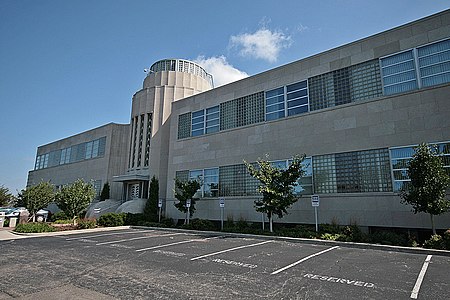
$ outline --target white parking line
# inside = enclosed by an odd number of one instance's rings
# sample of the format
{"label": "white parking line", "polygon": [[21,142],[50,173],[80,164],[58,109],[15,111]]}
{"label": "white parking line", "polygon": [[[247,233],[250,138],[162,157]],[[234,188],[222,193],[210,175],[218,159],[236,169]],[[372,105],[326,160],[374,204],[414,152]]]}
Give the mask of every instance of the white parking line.
{"label": "white parking line", "polygon": [[286,270],[303,262],[309,259],[327,252],[333,250],[337,248],[339,248],[339,246],[335,246],[324,250],[308,256],[300,260],[282,268],[275,271],[270,274],[273,275],[274,275]]}
{"label": "white parking line", "polygon": [[95,244],[98,246],[99,245],[103,245],[119,243],[129,241],[143,239],[151,238],[156,237],[163,237],[177,235],[184,234],[182,233],[171,233],[171,234],[153,235],[140,237],[125,239],[115,241],[111,241],[99,243]]}
{"label": "white parking line", "polygon": [[417,299],[420,288],[426,272],[429,264],[431,260],[432,256],[433,255],[428,255],[426,258],[418,277],[414,287],[411,294],[410,298],[415,299]]}
{"label": "white parking line", "polygon": [[71,238],[67,238],[66,241],[82,239],[86,239],[90,238],[106,236],[114,235],[125,234],[132,234],[136,233],[149,232],[154,230],[143,230],[141,231],[137,231],[119,232],[112,233],[100,234],[91,236],[85,237],[87,236]]}
{"label": "white parking line", "polygon": [[214,237],[202,239],[194,239],[183,241],[166,244],[150,247],[149,248],[137,249],[136,252],[140,252],[150,250],[167,247],[175,245],[187,243],[194,242],[203,241],[211,239],[215,239],[220,237],[222,236],[216,236]]}
{"label": "white parking line", "polygon": [[197,257],[192,258],[191,261],[197,260],[203,258],[216,255],[219,254],[228,252],[245,248],[250,247],[252,247],[265,244],[268,243],[273,242],[271,239],[270,241],[266,241],[254,244],[246,245],[233,248],[220,251],[204,255]]}

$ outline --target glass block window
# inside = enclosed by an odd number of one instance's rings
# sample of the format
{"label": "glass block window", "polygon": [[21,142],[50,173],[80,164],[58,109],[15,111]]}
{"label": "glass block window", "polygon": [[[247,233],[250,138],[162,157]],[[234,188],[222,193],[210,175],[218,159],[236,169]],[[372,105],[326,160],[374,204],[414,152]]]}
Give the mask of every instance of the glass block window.
{"label": "glass block window", "polygon": [[220,106],[220,130],[225,130],[248,125],[265,121],[264,120],[264,92],[260,92],[253,94],[221,103]]}
{"label": "glass block window", "polygon": [[[390,149],[392,171],[394,183],[394,191],[397,192],[401,191],[403,189],[407,189],[410,182],[410,179],[408,173],[408,165],[410,160],[415,152],[414,149],[414,145],[409,147],[393,148]],[[444,142],[435,144],[438,150],[438,155],[442,157],[444,168],[450,176],[450,142]]]}
{"label": "glass block window", "polygon": [[336,170],[335,157],[332,153],[331,155],[327,155],[315,156],[313,160],[314,184],[314,189],[315,193],[337,193],[336,174]]}
{"label": "glass block window", "polygon": [[191,129],[191,112],[179,115],[178,122],[178,139],[180,139],[190,137]]}
{"label": "glass block window", "polygon": [[184,170],[180,171],[176,171],[176,173],[175,178],[181,181],[185,181],[189,180],[189,170]]}
{"label": "glass block window", "polygon": [[266,92],[266,104],[265,109],[266,121],[274,120],[277,119],[285,117],[285,106],[284,91],[284,87],[282,87],[269,91]]}
{"label": "glass block window", "polygon": [[309,99],[310,111],[321,109],[358,101],[375,98],[382,95],[380,68],[378,59],[370,61],[344,68],[327,73],[312,77],[308,79],[309,93]]}
{"label": "glass block window", "polygon": [[219,131],[220,125],[220,110],[219,105],[206,109],[206,122],[205,133],[211,133]]}
{"label": "glass block window", "polygon": [[373,99],[382,96],[382,89],[380,69],[379,60],[373,60],[349,67],[351,101],[354,102],[369,99]]}
{"label": "glass block window", "polygon": [[413,50],[409,50],[401,53],[386,57],[380,59],[381,65],[382,76],[384,91],[385,95],[389,95],[408,91],[413,90],[418,88],[417,76],[414,57]]}
{"label": "glass block window", "polygon": [[319,156],[314,157],[313,163],[314,177],[314,187],[316,193],[339,193],[372,192],[386,192],[392,190],[392,186],[390,174],[389,153],[387,149],[377,149],[373,150],[359,151]]}
{"label": "glass block window", "polygon": [[251,176],[248,172],[246,166],[243,164],[233,165],[223,166],[219,167],[219,179],[220,177],[219,194],[221,196],[255,196],[259,194],[257,190],[259,183],[259,181]]}
{"label": "glass block window", "polygon": [[421,47],[417,49],[418,61],[419,65],[420,75],[421,82],[423,87],[426,87],[440,84],[450,82],[450,39],[442,41]]}
{"label": "glass block window", "polygon": [[286,91],[287,111],[287,115],[290,116],[303,113],[308,112],[308,93],[307,80],[301,82],[289,85],[286,86]]}
{"label": "glass block window", "polygon": [[205,112],[204,110],[200,110],[192,113],[191,132],[191,136],[197,136],[202,135],[204,134],[205,118]]}

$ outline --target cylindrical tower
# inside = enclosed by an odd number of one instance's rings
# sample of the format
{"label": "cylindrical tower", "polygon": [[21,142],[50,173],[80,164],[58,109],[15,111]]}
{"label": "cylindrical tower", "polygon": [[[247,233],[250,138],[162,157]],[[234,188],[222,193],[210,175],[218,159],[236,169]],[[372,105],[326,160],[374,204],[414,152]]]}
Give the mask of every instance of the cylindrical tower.
{"label": "cylindrical tower", "polygon": [[205,71],[201,66],[191,61],[179,59],[165,59],[154,63],[147,72],[147,76],[144,80],[143,88],[133,95],[131,117],[130,134],[128,154],[128,170],[127,175],[119,176],[124,183],[124,200],[147,198],[148,184],[149,179],[154,175],[159,179],[160,187],[160,197],[165,198],[168,156],[170,118],[172,102],[213,88],[212,76]]}

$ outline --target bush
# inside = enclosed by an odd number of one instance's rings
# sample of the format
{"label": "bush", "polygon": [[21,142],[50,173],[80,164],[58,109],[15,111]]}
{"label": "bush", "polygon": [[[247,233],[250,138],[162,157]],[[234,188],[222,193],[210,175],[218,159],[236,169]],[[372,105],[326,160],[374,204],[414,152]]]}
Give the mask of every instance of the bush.
{"label": "bush", "polygon": [[331,240],[336,241],[341,240],[345,237],[342,234],[338,233],[325,233],[320,236],[320,239],[327,240]]}
{"label": "bush", "polygon": [[445,249],[445,245],[442,236],[435,234],[430,237],[430,239],[426,240],[423,245],[424,248],[439,249]]}
{"label": "bush", "polygon": [[34,233],[49,232],[53,232],[57,230],[47,223],[43,223],[39,222],[40,223],[30,223],[18,224],[14,230],[15,232],[24,233]]}
{"label": "bush", "polygon": [[[65,220],[69,219],[66,214],[62,211],[58,211],[60,212],[57,212],[53,214],[52,215],[52,220],[56,222],[56,221],[61,220]],[[59,224],[61,224],[60,222]]]}
{"label": "bush", "polygon": [[450,229],[449,229],[445,231],[443,236],[443,240],[444,246],[446,250],[450,250]]}
{"label": "bush", "polygon": [[319,237],[318,233],[314,231],[316,230],[311,226],[305,225],[298,225],[293,228],[281,228],[275,231],[275,234],[279,236],[286,236],[300,238],[310,238],[314,239]]}
{"label": "bush", "polygon": [[140,225],[146,222],[150,221],[151,220],[147,220],[145,215],[140,213],[135,214],[131,213],[127,213],[125,216],[124,221],[124,225]]}
{"label": "bush", "polygon": [[216,230],[216,227],[212,221],[200,219],[196,218],[197,219],[192,219],[188,225],[186,224],[181,227],[187,229],[199,230],[208,231],[212,231]]}
{"label": "bush", "polygon": [[106,227],[108,227],[123,226],[125,223],[126,214],[124,213],[107,213],[99,217],[98,224],[98,225]]}
{"label": "bush", "polygon": [[72,220],[66,219],[60,219],[53,222],[55,224],[72,224],[73,222]]}
{"label": "bush", "polygon": [[407,237],[404,235],[400,234],[390,231],[379,231],[374,233],[370,236],[370,240],[372,243],[376,243],[388,245],[407,246],[409,245]]}
{"label": "bush", "polygon": [[369,240],[368,236],[362,232],[360,228],[356,225],[348,225],[350,226],[345,226],[342,230],[342,234],[341,238],[337,239],[340,241],[351,242],[368,242]]}
{"label": "bush", "polygon": [[337,234],[341,233],[341,228],[335,223],[331,223],[333,224],[320,224],[319,227],[319,231],[322,233]]}
{"label": "bush", "polygon": [[77,229],[91,229],[96,227],[96,220],[94,219],[80,219],[79,221],[78,219]]}

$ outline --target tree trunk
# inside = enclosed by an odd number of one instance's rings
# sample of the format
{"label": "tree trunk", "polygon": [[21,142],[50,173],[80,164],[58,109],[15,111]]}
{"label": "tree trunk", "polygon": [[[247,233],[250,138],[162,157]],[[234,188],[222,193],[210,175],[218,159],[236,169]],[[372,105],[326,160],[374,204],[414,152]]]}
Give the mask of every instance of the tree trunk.
{"label": "tree trunk", "polygon": [[434,220],[434,215],[432,214],[430,214],[431,220],[432,230],[432,234],[434,235],[436,234],[436,230]]}

